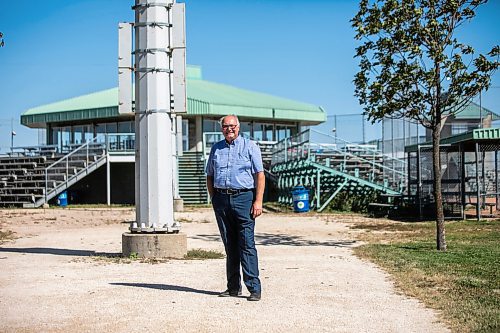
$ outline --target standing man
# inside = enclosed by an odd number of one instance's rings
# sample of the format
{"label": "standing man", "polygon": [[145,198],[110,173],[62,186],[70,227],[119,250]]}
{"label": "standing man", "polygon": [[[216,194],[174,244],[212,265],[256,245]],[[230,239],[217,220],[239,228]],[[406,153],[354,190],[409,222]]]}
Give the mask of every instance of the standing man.
{"label": "standing man", "polygon": [[243,280],[250,294],[248,301],[259,301],[261,297],[261,284],[259,279],[258,258],[254,240],[255,218],[262,214],[262,208],[265,179],[260,149],[255,143],[239,135],[240,126],[238,118],[234,115],[228,115],[220,119],[221,128],[225,139],[213,145],[211,150],[206,169],[207,179],[207,186],[226,253],[227,290],[218,295],[224,297],[241,295],[241,288],[240,265],[243,273]]}

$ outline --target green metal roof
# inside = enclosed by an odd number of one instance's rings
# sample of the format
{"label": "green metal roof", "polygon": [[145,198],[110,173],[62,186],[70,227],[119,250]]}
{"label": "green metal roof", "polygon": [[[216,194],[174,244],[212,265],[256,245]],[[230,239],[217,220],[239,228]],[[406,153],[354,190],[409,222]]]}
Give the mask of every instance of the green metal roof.
{"label": "green metal roof", "polygon": [[[500,129],[498,126],[493,128],[475,129],[471,131],[467,132],[444,138],[440,140],[440,145],[451,145],[468,142],[485,142],[492,141],[496,140],[496,143],[500,143]],[[431,146],[433,141],[429,141],[424,143],[411,145],[405,147],[405,152],[413,152],[417,151],[419,146]]]}
{"label": "green metal roof", "polygon": [[479,119],[484,118],[488,115],[492,115],[492,121],[499,120],[500,116],[488,109],[477,104],[473,102],[470,102],[463,110],[455,114],[454,115],[455,119]]}
{"label": "green metal roof", "polygon": [[[225,115],[229,113],[233,113],[240,116],[259,118],[282,119],[295,120],[319,123],[326,120],[326,114],[320,107],[274,96],[266,94],[249,91],[222,84],[215,83],[203,80],[188,80],[187,88],[188,100],[188,114],[199,115],[204,115],[208,114],[217,115]],[[199,101],[208,104],[208,107]],[[194,100],[196,103],[189,103]]]}
{"label": "green metal roof", "polygon": [[76,121],[89,119],[110,118],[119,116],[117,103],[118,99],[118,88],[114,88],[95,93],[69,99],[30,109],[25,112],[21,115],[21,123],[29,127],[45,127],[46,123]]}
{"label": "green metal roof", "polygon": [[[201,67],[188,66],[187,91],[187,115],[208,115],[221,116],[229,114],[253,118],[298,121],[312,125],[326,121],[326,112],[320,107],[270,95],[241,89],[227,85],[215,83],[201,79]],[[21,115],[21,123],[29,127],[45,127],[46,123],[93,120],[104,118],[129,117],[131,115],[119,115],[118,110],[118,88],[109,89],[29,109]]]}

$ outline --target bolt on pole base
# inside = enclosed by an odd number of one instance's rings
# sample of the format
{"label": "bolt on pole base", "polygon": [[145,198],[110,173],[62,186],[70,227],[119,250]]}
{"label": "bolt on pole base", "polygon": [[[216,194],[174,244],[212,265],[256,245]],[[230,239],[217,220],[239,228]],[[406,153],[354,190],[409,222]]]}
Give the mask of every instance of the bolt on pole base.
{"label": "bolt on pole base", "polygon": [[179,233],[181,226],[179,222],[175,221],[172,225],[167,225],[167,224],[161,227],[157,227],[155,226],[151,227],[147,227],[143,224],[142,226],[138,226],[137,222],[132,223],[129,229],[131,233],[170,233],[168,234],[175,233]]}

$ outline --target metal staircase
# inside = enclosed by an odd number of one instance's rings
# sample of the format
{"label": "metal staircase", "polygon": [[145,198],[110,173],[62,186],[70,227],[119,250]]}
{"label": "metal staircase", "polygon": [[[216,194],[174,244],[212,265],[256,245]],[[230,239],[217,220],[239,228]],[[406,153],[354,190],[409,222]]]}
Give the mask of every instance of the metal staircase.
{"label": "metal staircase", "polygon": [[341,192],[360,195],[368,198],[372,192],[392,194],[397,194],[401,192],[389,188],[387,182],[381,184],[362,178],[361,175],[353,175],[336,169],[330,166],[326,166],[307,159],[300,159],[273,166],[272,171],[273,175],[278,176],[278,202],[283,204],[292,205],[291,192],[294,186],[302,185],[310,190],[310,197],[311,207],[319,211],[325,209],[332,200]]}
{"label": "metal staircase", "polygon": [[[273,164],[270,172],[278,178],[278,201],[283,204],[292,204],[291,192],[294,187],[300,185],[307,187],[310,191],[310,197],[311,207],[319,211],[324,210],[336,196],[342,192],[352,195],[369,198],[372,193],[380,193],[395,194],[402,193],[406,185],[406,179],[404,170],[406,166],[404,161],[382,155],[375,146],[355,144],[311,130],[307,130],[299,134],[278,142],[273,153]],[[321,134],[322,143],[314,142],[311,138],[313,134]],[[398,165],[398,169],[388,166],[385,162],[389,160],[391,166]]]}
{"label": "metal staircase", "polygon": [[201,204],[208,203],[208,197],[206,185],[206,177],[204,171],[205,164],[204,155],[202,152],[184,152],[182,156],[179,157],[179,165],[178,169],[179,179],[179,194],[184,201],[185,204]]}
{"label": "metal staircase", "polygon": [[44,155],[24,156],[20,155],[0,158],[0,207],[23,207],[28,208],[39,207],[106,163],[107,157],[106,144],[98,142],[94,139],[80,146],[63,147],[66,149],[73,149],[70,153],[63,155],[55,150],[51,152],[50,156]]}

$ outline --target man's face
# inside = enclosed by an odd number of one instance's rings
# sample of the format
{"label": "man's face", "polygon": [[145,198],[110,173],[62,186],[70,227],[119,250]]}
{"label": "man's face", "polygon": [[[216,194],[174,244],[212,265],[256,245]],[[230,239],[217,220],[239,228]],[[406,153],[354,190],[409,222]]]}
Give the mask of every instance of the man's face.
{"label": "man's face", "polygon": [[231,142],[237,138],[239,134],[239,124],[237,124],[237,120],[236,117],[232,116],[228,116],[223,119],[222,126],[222,132],[227,142]]}

